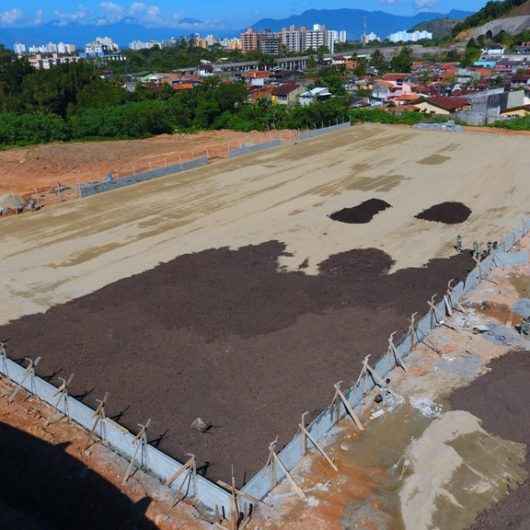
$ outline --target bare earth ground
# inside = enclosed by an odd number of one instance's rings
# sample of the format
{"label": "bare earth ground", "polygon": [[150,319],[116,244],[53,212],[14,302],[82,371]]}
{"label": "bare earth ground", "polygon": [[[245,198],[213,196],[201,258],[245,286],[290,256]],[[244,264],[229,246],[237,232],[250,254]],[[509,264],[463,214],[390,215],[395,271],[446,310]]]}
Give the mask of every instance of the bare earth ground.
{"label": "bare earth ground", "polygon": [[[346,419],[324,445],[340,469],[336,472],[316,453],[308,454],[296,469],[294,478],[307,494],[305,502],[299,499],[286,480],[264,500],[272,507],[262,506],[252,528],[258,530],[403,530],[494,530],[509,529],[525,530],[530,529],[528,427],[528,373],[530,340],[519,335],[512,326],[522,318],[512,309],[530,294],[530,262],[520,266],[498,269],[463,301],[464,314],[459,311],[445,321],[447,325],[437,328],[425,343],[417,346],[407,361],[408,374],[397,368],[390,376],[392,389],[403,399],[397,402],[388,396],[379,405],[373,400],[379,389],[367,396],[363,418],[366,430],[361,434]],[[475,326],[485,326],[493,330],[485,334],[471,332]],[[530,240],[528,236],[517,250],[529,251]]]}
{"label": "bare earth ground", "polygon": [[[309,142],[231,161],[216,163],[206,168],[39,212],[5,220],[0,227],[0,281],[8,303],[0,306],[0,322],[41,311],[73,299],[187,253],[222,247],[238,248],[276,240],[286,245],[287,252],[277,258],[277,267],[297,271],[302,263],[308,264],[301,274],[316,275],[320,263],[335,255],[355,249],[379,248],[395,261],[393,270],[422,266],[434,257],[447,258],[459,233],[469,245],[473,239],[487,241],[502,235],[518,215],[528,210],[529,194],[526,170],[530,161],[529,138],[464,133],[460,135],[364,125]],[[464,225],[448,226],[414,219],[415,214],[441,201],[461,201],[474,212]],[[348,225],[330,220],[328,216],[341,208],[350,207],[375,196],[393,205],[365,225]],[[299,317],[296,326],[315,326],[311,322],[325,322],[319,315],[308,314],[309,324]],[[170,387],[178,378],[178,373],[162,373]],[[140,377],[137,373],[125,374],[126,380]],[[111,330],[103,320],[101,330]],[[266,333],[260,340],[267,341]]]}
{"label": "bare earth ground", "polygon": [[245,133],[227,130],[186,134],[163,135],[143,140],[101,141],[78,143],[59,143],[0,151],[0,195],[7,192],[23,194],[52,186],[56,186],[58,182],[72,185],[76,183],[101,179],[112,172],[114,176],[122,176],[195,158],[206,153],[212,158],[226,158],[229,149],[248,143],[257,143],[269,140],[272,133],[275,137],[290,138],[291,132],[264,133],[256,132]]}

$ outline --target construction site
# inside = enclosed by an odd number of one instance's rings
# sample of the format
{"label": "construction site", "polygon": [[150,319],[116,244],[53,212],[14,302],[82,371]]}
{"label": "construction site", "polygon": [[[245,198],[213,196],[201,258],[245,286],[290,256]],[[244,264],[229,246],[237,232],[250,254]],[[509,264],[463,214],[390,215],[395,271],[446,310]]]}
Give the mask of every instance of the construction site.
{"label": "construction site", "polygon": [[[313,138],[290,134],[274,144],[264,135],[253,142],[268,142],[262,150],[232,146],[224,156],[209,156],[209,164],[84,198],[61,201],[35,212],[0,219],[0,338],[1,450],[10,462],[0,497],[9,524],[24,521],[24,528],[190,528],[425,530],[527,528],[530,523],[528,503],[528,377],[530,370],[530,267],[528,259],[530,221],[529,138],[524,135],[501,135],[366,124],[338,128]],[[31,479],[10,489],[22,469]],[[105,516],[89,507],[104,506]]]}

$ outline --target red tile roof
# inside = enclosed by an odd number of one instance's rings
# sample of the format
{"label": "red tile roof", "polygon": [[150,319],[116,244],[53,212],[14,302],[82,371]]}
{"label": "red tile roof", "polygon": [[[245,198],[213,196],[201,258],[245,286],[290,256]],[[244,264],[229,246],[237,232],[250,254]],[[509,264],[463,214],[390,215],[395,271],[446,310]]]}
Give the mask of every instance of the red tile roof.
{"label": "red tile roof", "polygon": [[427,102],[442,109],[449,111],[455,111],[470,105],[469,101],[465,97],[451,96],[435,96],[428,99]]}
{"label": "red tile roof", "polygon": [[273,91],[273,95],[282,97],[286,97],[298,88],[300,86],[296,83],[293,82],[289,83],[285,83],[274,88]]}

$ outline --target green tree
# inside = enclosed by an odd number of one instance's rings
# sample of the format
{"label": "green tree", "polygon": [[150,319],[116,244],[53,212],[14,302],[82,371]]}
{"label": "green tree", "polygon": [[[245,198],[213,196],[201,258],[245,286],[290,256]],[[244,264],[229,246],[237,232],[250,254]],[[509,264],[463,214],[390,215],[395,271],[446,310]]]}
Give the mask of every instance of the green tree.
{"label": "green tree", "polygon": [[392,58],[390,64],[392,71],[397,72],[404,72],[406,73],[411,71],[413,61],[412,50],[407,47],[402,47],[397,55]]}
{"label": "green tree", "polygon": [[385,71],[387,67],[385,58],[382,52],[378,49],[376,49],[370,58],[370,65],[378,70],[378,72],[383,72]]}

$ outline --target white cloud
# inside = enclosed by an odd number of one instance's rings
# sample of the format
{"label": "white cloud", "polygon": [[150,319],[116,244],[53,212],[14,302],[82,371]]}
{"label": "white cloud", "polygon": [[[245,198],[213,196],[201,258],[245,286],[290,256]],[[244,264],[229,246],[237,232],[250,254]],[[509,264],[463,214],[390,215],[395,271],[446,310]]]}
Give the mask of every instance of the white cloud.
{"label": "white cloud", "polygon": [[116,22],[122,19],[125,15],[125,10],[122,6],[111,1],[104,1],[99,4],[101,9],[104,13],[104,19],[108,21],[109,23]]}
{"label": "white cloud", "polygon": [[420,9],[432,8],[437,2],[437,0],[415,0],[415,6],[416,8],[422,10]]}
{"label": "white cloud", "polygon": [[44,12],[42,9],[38,9],[35,14],[35,16],[33,20],[33,24],[35,25],[39,25],[43,24],[44,20]]}
{"label": "white cloud", "polygon": [[0,25],[9,26],[13,25],[22,20],[24,16],[22,10],[16,8],[9,10],[0,13]]}
{"label": "white cloud", "polygon": [[57,10],[53,12],[55,17],[56,17],[58,25],[66,25],[71,23],[82,22],[86,21],[90,15],[88,10],[82,6],[80,6],[77,11],[69,12],[65,12]]}

